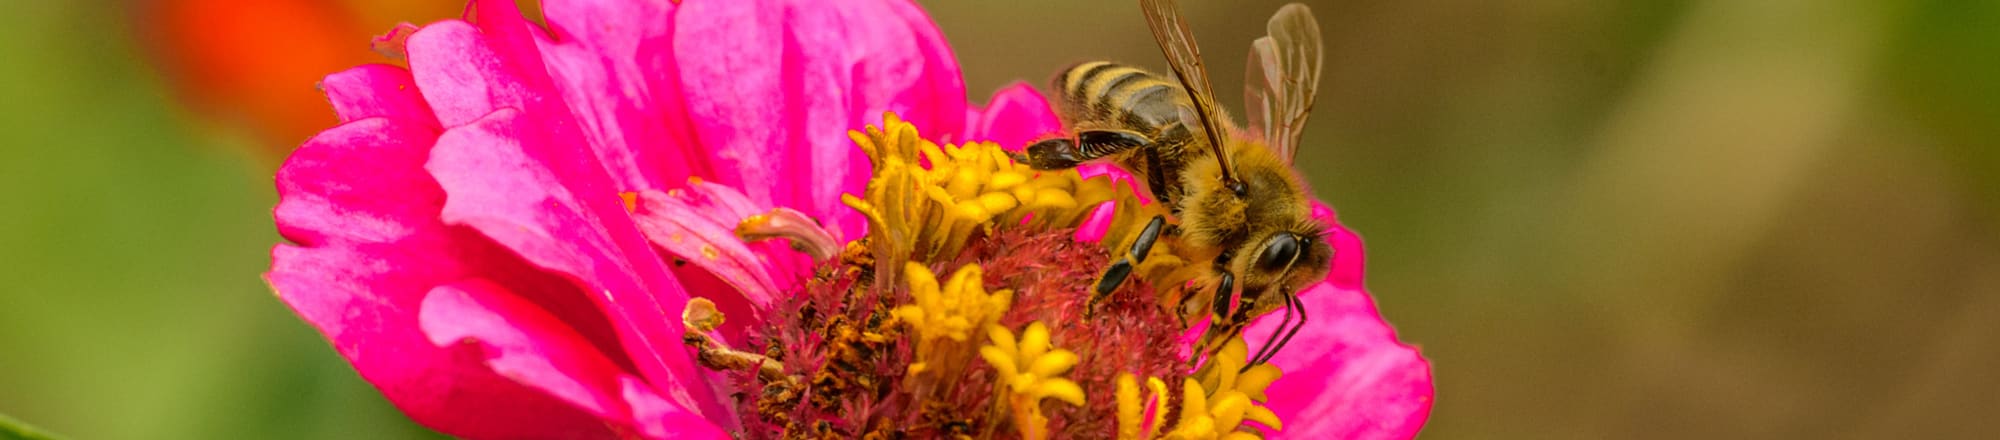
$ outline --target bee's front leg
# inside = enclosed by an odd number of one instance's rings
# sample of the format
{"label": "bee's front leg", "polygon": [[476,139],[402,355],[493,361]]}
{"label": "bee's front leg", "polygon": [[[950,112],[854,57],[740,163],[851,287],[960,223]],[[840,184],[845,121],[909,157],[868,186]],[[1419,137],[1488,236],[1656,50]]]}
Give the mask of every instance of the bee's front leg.
{"label": "bee's front leg", "polygon": [[1212,315],[1209,328],[1197,342],[1198,354],[1188,360],[1191,366],[1197,364],[1201,358],[1214,356],[1227,342],[1241,332],[1247,324],[1247,319],[1242,319],[1241,312],[1250,305],[1251,298],[1244,298],[1245,304],[1237,305],[1232,310],[1235,277],[1226,264],[1231,258],[1231,253],[1225,252],[1216,258],[1213,269],[1220,277],[1211,303]]}
{"label": "bee's front leg", "polygon": [[1021,152],[1009,152],[1010,156],[1017,162],[1024,163],[1037,170],[1056,170],[1073,168],[1083,162],[1074,140],[1067,138],[1053,138],[1030,144]]}
{"label": "bee's front leg", "polygon": [[1028,145],[1022,153],[1009,153],[1015,161],[1028,164],[1032,168],[1042,170],[1056,170],[1073,168],[1085,162],[1115,154],[1151,143],[1151,139],[1134,131],[1111,129],[1092,129],[1078,132],[1076,138],[1051,138]]}
{"label": "bee's front leg", "polygon": [[[1307,317],[1305,308],[1297,297],[1295,293],[1281,289],[1279,293],[1284,300],[1286,309],[1285,318],[1256,355],[1250,358],[1242,368],[1244,371],[1253,366],[1268,363],[1292,338],[1306,323]],[[1297,320],[1295,324],[1292,318],[1295,311],[1297,315]],[[1280,333],[1284,334],[1281,339]]]}
{"label": "bee's front leg", "polygon": [[1121,285],[1137,265],[1144,262],[1154,244],[1162,234],[1166,227],[1165,218],[1161,215],[1155,215],[1141,231],[1126,256],[1116,261],[1102,274],[1086,307],[1086,317],[1094,314],[1097,304],[1107,297]]}

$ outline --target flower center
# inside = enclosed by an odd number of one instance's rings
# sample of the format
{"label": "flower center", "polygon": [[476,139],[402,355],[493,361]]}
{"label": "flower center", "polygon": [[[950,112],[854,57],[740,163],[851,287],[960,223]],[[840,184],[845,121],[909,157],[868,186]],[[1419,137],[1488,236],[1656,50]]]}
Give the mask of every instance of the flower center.
{"label": "flower center", "polygon": [[[763,316],[771,317],[746,347],[732,348],[707,335],[724,318],[706,301],[693,301],[683,317],[702,365],[729,374],[747,438],[852,437],[879,438],[964,436],[982,438],[1208,438],[1259,432],[1241,425],[1246,419],[1276,430],[1279,421],[1256,403],[1279,372],[1268,364],[1242,370],[1247,352],[1237,340],[1199,371],[1188,371],[1182,340],[1185,324],[1160,304],[1146,280],[1134,278],[1086,314],[1093,284],[1114,257],[1105,244],[1076,241],[1075,229],[1101,204],[1112,201],[1115,209],[1138,209],[1133,191],[1104,177],[1083,179],[1073,171],[1035,171],[1012,161],[996,145],[979,143],[941,148],[917,136],[914,128],[889,115],[883,128],[853,135],[876,169],[864,196],[843,199],[869,218],[869,234],[840,250],[802,226],[801,219],[760,215],[745,220],[737,233],[747,239],[782,237],[824,261],[813,278]],[[1116,215],[1111,230],[1131,230],[1132,215]],[[1150,393],[1139,391],[1140,377]]]}

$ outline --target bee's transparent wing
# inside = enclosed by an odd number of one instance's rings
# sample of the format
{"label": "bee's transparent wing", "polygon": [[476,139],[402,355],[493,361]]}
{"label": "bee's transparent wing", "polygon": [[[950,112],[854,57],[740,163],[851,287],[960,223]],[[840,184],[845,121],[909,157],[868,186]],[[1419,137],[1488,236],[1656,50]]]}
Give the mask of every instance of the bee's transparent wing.
{"label": "bee's transparent wing", "polygon": [[1269,122],[1271,115],[1280,112],[1276,107],[1279,100],[1274,94],[1272,85],[1283,81],[1277,74],[1281,71],[1274,65],[1276,58],[1272,38],[1262,37],[1253,41],[1246,66],[1244,102],[1249,131],[1264,137],[1267,143],[1276,148],[1276,142]]}
{"label": "bee's transparent wing", "polygon": [[1223,151],[1222,134],[1228,127],[1217,110],[1214,95],[1199,50],[1175,0],[1140,0],[1146,19],[1156,41],[1194,105],[1194,111],[1201,123],[1199,127],[1189,127],[1203,132],[1210,144],[1212,153],[1220,160],[1224,179],[1229,182],[1237,182],[1232,159]]}
{"label": "bee's transparent wing", "polygon": [[1247,66],[1245,100],[1251,130],[1261,131],[1267,144],[1282,158],[1289,163],[1295,158],[1306,121],[1312,108],[1323,65],[1322,41],[1317,23],[1308,7],[1299,3],[1292,3],[1281,8],[1267,23],[1268,35],[1253,42]]}

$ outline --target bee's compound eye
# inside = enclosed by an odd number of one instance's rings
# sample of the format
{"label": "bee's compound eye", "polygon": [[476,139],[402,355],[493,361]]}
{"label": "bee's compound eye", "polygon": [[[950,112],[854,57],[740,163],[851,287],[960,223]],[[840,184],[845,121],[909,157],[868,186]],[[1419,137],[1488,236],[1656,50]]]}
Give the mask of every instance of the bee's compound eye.
{"label": "bee's compound eye", "polygon": [[1275,235],[1266,242],[1255,264],[1258,269],[1270,271],[1282,270],[1296,259],[1302,249],[1303,244],[1299,237],[1289,232],[1282,232]]}

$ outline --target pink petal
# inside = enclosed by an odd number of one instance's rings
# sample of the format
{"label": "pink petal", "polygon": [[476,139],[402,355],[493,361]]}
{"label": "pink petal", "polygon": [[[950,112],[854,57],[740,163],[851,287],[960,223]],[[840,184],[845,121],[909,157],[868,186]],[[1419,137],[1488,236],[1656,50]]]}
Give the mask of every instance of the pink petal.
{"label": "pink petal", "polygon": [[[1283,377],[1270,389],[1268,406],[1286,423],[1282,435],[1289,438],[1413,439],[1428,418],[1435,395],[1429,365],[1416,349],[1399,341],[1362,286],[1364,250],[1358,236],[1335,221],[1332,209],[1316,202],[1314,216],[1332,227],[1329,234],[1336,252],[1328,280],[1298,294],[1309,319],[1297,334],[1271,362],[1285,371]],[[1281,311],[1260,318],[1245,331],[1246,340],[1255,345],[1267,340],[1283,318]]]}
{"label": "pink petal", "polygon": [[1100,242],[1109,231],[1115,216],[1116,202],[1104,202],[1098,206],[1079,223],[1073,237],[1076,242]]}
{"label": "pink petal", "polygon": [[690,263],[714,273],[732,286],[755,305],[769,304],[779,292],[768,266],[757,261],[757,253],[734,234],[734,223],[714,216],[690,206],[683,190],[680,198],[658,191],[641,191],[636,196],[632,218],[650,242],[685,259]]}
{"label": "pink petal", "polygon": [[[701,215],[717,220],[718,226],[726,226],[733,233],[735,227],[748,217],[767,213],[778,206],[760,203],[750,199],[739,190],[726,186],[693,179],[679,192],[669,190],[669,194],[679,194],[678,199],[687,204],[690,211],[683,215]],[[771,240],[746,245],[755,252],[754,259],[771,273],[777,288],[784,291],[797,282],[811,276],[817,265],[809,255],[793,249],[781,240]]]}
{"label": "pink petal", "polygon": [[958,70],[934,25],[912,4],[898,1],[825,2],[816,0],[772,1],[683,2],[672,35],[677,59],[688,61],[679,64],[689,114],[717,175],[700,177],[743,189],[750,198],[800,210],[818,218],[843,237],[858,237],[865,220],[839,202],[842,193],[861,193],[868,175],[867,162],[846,133],[880,121],[884,110],[908,117],[924,133],[935,138],[957,134],[964,121],[964,89]]}
{"label": "pink petal", "polygon": [[969,121],[964,141],[989,141],[1000,145],[1004,148],[1018,150],[1035,140],[1059,134],[1062,129],[1060,121],[1047,100],[1032,86],[1024,82],[1016,82],[998,90],[989,101],[986,107],[972,112],[973,117]]}
{"label": "pink petal", "polygon": [[574,147],[575,138],[547,128],[550,121],[532,119],[513,109],[501,109],[488,117],[447,131],[441,136],[426,166],[448,194],[441,216],[446,223],[470,226],[540,267],[566,275],[581,284],[595,304],[609,316],[627,353],[633,356],[639,372],[678,405],[699,408],[712,420],[732,426],[730,413],[703,383],[680,338],[684,331],[677,316],[689,298],[637,230],[601,167]]}
{"label": "pink petal", "polygon": [[385,117],[423,123],[434,127],[439,123],[416,89],[416,85],[409,71],[395,66],[376,64],[367,64],[330,75],[322,80],[321,87],[343,123],[371,117]]}
{"label": "pink petal", "polygon": [[[424,27],[409,39],[408,48],[416,80],[446,126],[463,124],[501,108],[517,108],[553,122],[548,128],[560,132],[563,138],[578,137],[574,145],[593,155],[619,189],[654,189],[696,170],[686,167],[699,149],[689,139],[674,89],[667,88],[641,96],[638,74],[629,64],[611,65],[618,57],[593,52],[593,47],[557,44],[533,24],[522,19],[512,1],[476,1],[473,6],[477,25],[453,19]],[[633,25],[630,32],[647,31]]]}
{"label": "pink petal", "polygon": [[[667,201],[673,202],[660,208],[666,214],[679,217],[702,217],[703,224],[714,225],[716,239],[741,242],[734,233],[735,227],[744,219],[767,212],[776,206],[752,200],[738,190],[727,186],[701,181],[697,179],[683,187],[666,191]],[[802,278],[811,276],[815,265],[807,255],[791,249],[780,240],[744,245],[754,254],[739,254],[744,264],[762,266],[772,281],[767,285],[774,289],[771,296]],[[706,257],[701,252],[679,254],[687,258]]]}
{"label": "pink petal", "polygon": [[632,406],[639,433],[647,438],[693,440],[705,439],[718,440],[729,440],[733,438],[727,433],[696,414],[685,411],[653,393],[650,387],[637,379],[628,376],[620,379],[625,398]]}
{"label": "pink petal", "polygon": [[[280,233],[294,242],[310,246],[326,242],[349,243],[389,243],[428,232],[438,206],[442,205],[442,194],[417,165],[437,134],[430,128],[408,120],[372,118],[344,124],[319,134],[298,149],[277,172],[276,179],[281,202],[274,211]],[[351,166],[365,161],[380,168]]]}
{"label": "pink petal", "polygon": [[[478,29],[463,21],[448,20],[422,27],[407,42],[413,78],[444,127],[462,126],[501,108],[523,109],[534,105],[540,109],[548,108],[546,101],[554,98],[554,87],[534,80],[540,64],[520,65],[527,61],[519,54],[509,53],[503,43],[492,42]],[[491,4],[496,2],[486,1],[478,4]]]}
{"label": "pink petal", "polygon": [[471,438],[522,436],[557,438],[608,437],[603,423],[573,406],[491,372],[474,353],[438,348],[417,329],[420,299],[434,285],[481,274],[511,279],[530,286],[535,273],[479,237],[439,224],[436,216],[444,197],[429,177],[417,171],[435,135],[426,124],[394,119],[372,118],[355,121],[321,133],[296,151],[276,175],[281,201],[274,213],[281,233],[298,245],[276,245],[267,279],[282,300],[323,333],[360,374],[415,421],[445,433]]}
{"label": "pink petal", "polygon": [[677,12],[675,2],[652,1],[642,2],[600,0],[553,0],[542,2],[553,37],[536,34],[539,48],[565,104],[576,116],[583,135],[621,188],[629,190],[664,189],[691,176],[715,176],[687,118],[673,49],[672,26]]}
{"label": "pink petal", "polygon": [[722,329],[726,340],[737,343],[748,326],[763,322],[759,312],[776,301],[785,290],[810,275],[809,266],[799,265],[778,266],[774,261],[796,259],[799,254],[776,243],[744,243],[734,232],[737,220],[762,211],[750,206],[741,194],[716,184],[698,184],[668,192],[642,191],[635,195],[633,219],[651,243],[692,267],[675,267],[676,278],[693,294],[713,300],[728,318]]}
{"label": "pink petal", "polygon": [[611,421],[629,423],[632,409],[623,401],[620,379],[627,374],[561,320],[499,285],[483,279],[469,279],[433,288],[422,302],[419,323],[430,342],[444,348],[457,344],[478,350],[487,356],[486,362],[495,372],[577,406],[595,416]]}
{"label": "pink petal", "polygon": [[[1310,319],[1304,327],[1271,362],[1285,373],[1268,391],[1268,405],[1285,424],[1282,434],[1284,438],[1413,439],[1428,418],[1435,396],[1429,365],[1414,347],[1400,343],[1365,291],[1336,288],[1323,283],[1299,295]],[[1279,322],[1278,312],[1255,323],[1244,333],[1253,346],[1266,340]]]}
{"label": "pink petal", "polygon": [[1329,225],[1328,238],[1336,251],[1329,272],[1328,281],[1338,288],[1354,290],[1365,290],[1364,281],[1365,258],[1361,238],[1355,233],[1338,222],[1334,210],[1328,205],[1314,201],[1313,217],[1324,224]]}

